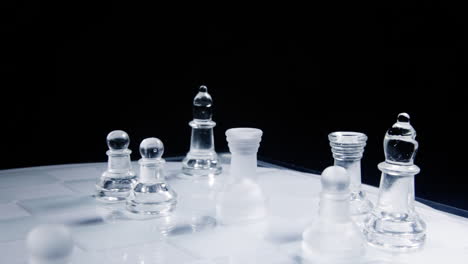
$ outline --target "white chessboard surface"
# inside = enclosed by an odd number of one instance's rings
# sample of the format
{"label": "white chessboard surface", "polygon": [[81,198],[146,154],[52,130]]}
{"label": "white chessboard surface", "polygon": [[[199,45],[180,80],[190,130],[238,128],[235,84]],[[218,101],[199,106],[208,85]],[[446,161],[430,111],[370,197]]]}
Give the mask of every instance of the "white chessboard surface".
{"label": "white chessboard surface", "polygon": [[[320,176],[284,169],[258,167],[257,177],[267,199],[268,218],[263,222],[234,226],[224,226],[216,223],[215,212],[215,196],[229,173],[229,165],[223,164],[223,173],[214,179],[188,180],[177,177],[181,167],[181,162],[166,162],[166,175],[168,182],[179,195],[178,206],[171,217],[148,220],[136,220],[128,217],[122,205],[107,206],[97,202],[93,197],[95,181],[106,167],[106,163],[96,163],[35,167],[0,171],[0,263],[27,263],[26,235],[35,226],[45,223],[61,223],[69,226],[75,242],[71,263],[77,264],[112,263],[142,263],[146,264],[167,263],[207,264],[262,263],[269,264],[308,263],[302,258],[300,246],[302,230],[317,216],[320,187]],[[427,225],[427,239],[425,247],[417,252],[401,254],[390,253],[368,246],[361,263],[393,263],[397,264],[436,263],[468,263],[468,220],[436,210],[425,205],[417,203],[417,210]],[[369,197],[375,204],[378,188],[363,185]],[[134,169],[139,170],[135,162]]]}

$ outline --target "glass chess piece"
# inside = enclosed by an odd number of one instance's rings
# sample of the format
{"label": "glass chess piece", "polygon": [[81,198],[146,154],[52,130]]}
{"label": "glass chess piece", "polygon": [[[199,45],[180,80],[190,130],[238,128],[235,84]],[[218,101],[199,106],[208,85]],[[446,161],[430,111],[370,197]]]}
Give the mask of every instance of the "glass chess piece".
{"label": "glass chess piece", "polygon": [[353,218],[358,225],[361,226],[367,214],[371,211],[373,206],[366,196],[365,192],[361,188],[361,162],[366,144],[367,138],[366,134],[355,132],[333,132],[328,135],[334,160],[334,165],[345,168],[350,177],[350,193],[351,191],[350,200],[350,212]]}
{"label": "glass chess piece", "polygon": [[29,258],[28,264],[68,264],[73,253],[74,243],[70,230],[65,225],[56,225],[48,224],[46,225],[41,225],[36,227],[28,233],[26,242]]}
{"label": "glass chess piece", "polygon": [[261,189],[257,182],[255,181],[257,164],[257,154],[263,132],[259,129],[253,128],[233,128],[227,130],[226,134],[229,148],[232,155],[231,160],[230,173],[226,182],[221,191],[217,194],[216,201],[216,214],[218,221],[222,224],[231,224],[247,222],[251,222],[264,219],[266,215],[265,198]]}
{"label": "glass chess piece", "polygon": [[163,172],[165,161],[162,157],[164,150],[164,145],[158,138],[147,138],[142,141],[140,145],[140,153],[142,158],[139,161],[140,169],[140,173],[138,181],[135,184],[127,200],[126,208],[131,213],[149,216],[166,216],[175,209],[177,202],[177,194],[165,181],[164,173]]}
{"label": "glass chess piece", "polygon": [[414,176],[420,171],[419,167],[414,164],[414,160],[418,147],[418,142],[415,140],[416,136],[416,132],[410,123],[410,116],[404,112],[398,115],[397,121],[387,132],[384,139],[385,162],[381,162],[378,166],[382,173],[377,204],[367,218],[365,224],[364,233],[368,242],[374,246],[395,251],[409,251],[418,249],[422,247],[425,241],[426,235],[425,231],[426,226],[423,220],[421,220],[414,207],[415,200],[414,181]]}
{"label": "glass chess piece", "polygon": [[128,148],[130,140],[128,134],[124,131],[120,130],[116,130],[109,133],[107,137],[107,144],[109,149],[106,153],[108,156],[108,167],[98,180],[96,184],[96,199],[105,202],[117,202],[124,201],[129,194],[132,185],[136,179],[136,174],[132,169],[130,157],[131,152]]}
{"label": "glass chess piece", "polygon": [[214,142],[213,129],[216,124],[212,119],[212,105],[213,101],[208,91],[206,86],[200,86],[199,91],[193,101],[193,119],[189,124],[192,128],[190,150],[182,162],[182,176],[191,177],[215,175],[220,174],[222,170],[217,154],[214,147]]}
{"label": "glass chess piece", "polygon": [[306,228],[303,233],[302,250],[303,256],[306,260],[310,260],[314,263],[357,263],[364,251],[364,239],[361,232],[350,216],[350,178],[346,171],[343,167],[335,166],[331,166],[324,170],[321,177],[322,190],[320,194],[319,213],[318,218]]}

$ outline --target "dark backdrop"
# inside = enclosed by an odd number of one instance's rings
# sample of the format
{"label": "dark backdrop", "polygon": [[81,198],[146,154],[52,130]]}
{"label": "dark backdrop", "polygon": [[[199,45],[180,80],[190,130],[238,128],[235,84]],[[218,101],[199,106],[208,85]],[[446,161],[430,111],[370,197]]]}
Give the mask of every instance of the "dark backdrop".
{"label": "dark backdrop", "polygon": [[462,69],[466,61],[466,24],[460,8],[432,1],[426,1],[415,6],[351,7],[340,6],[296,8],[267,6],[254,11],[251,7],[216,7],[181,10],[181,6],[173,8],[127,1],[111,1],[70,4],[41,1],[1,2],[2,13],[1,36],[3,47],[1,52],[2,134],[3,143],[1,169],[53,164],[106,161],[105,136],[113,129],[123,129],[131,135],[132,159],[138,159],[138,144],[145,137],[155,136],[162,139],[166,147],[166,156],[185,154],[188,150],[190,137],[191,103],[199,85],[206,84],[215,101],[216,147],[218,151],[228,151],[223,132],[230,127],[249,126],[260,128],[265,131],[259,155],[320,171],[333,163],[326,134],[339,130],[351,130],[365,132],[369,137],[363,161],[363,182],[377,186],[381,177],[376,165],[384,159],[382,141],[386,130],[394,123],[399,112],[409,112],[420,146],[416,161],[423,171],[416,178],[417,196],[468,209],[463,163],[455,162],[449,147],[461,142],[456,125],[466,120],[462,114],[466,107],[458,99],[464,97],[464,92],[459,92]]}

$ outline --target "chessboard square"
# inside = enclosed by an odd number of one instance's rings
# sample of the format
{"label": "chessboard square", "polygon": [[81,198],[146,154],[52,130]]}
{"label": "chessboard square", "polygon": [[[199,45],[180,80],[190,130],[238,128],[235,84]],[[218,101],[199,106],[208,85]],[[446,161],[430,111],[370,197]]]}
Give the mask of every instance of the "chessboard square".
{"label": "chessboard square", "polygon": [[89,195],[93,195],[95,193],[96,187],[96,180],[92,179],[85,179],[83,180],[78,180],[66,181],[65,180],[64,185],[69,188],[76,193],[81,194]]}
{"label": "chessboard square", "polygon": [[95,179],[99,178],[103,171],[99,171],[97,168],[93,167],[86,166],[86,167],[82,166],[84,167],[61,168],[48,170],[47,173],[60,180],[67,181],[72,180],[91,179]]}
{"label": "chessboard square", "polygon": [[4,242],[18,240],[22,240],[26,239],[27,234],[35,225],[39,224],[34,217],[22,217],[24,218],[19,218],[4,220],[0,220],[0,242]]}
{"label": "chessboard square", "polygon": [[98,210],[98,205],[94,198],[90,196],[62,196],[60,197],[48,197],[44,198],[20,201],[18,203],[30,213],[43,221],[54,223],[68,224],[93,223],[101,223],[105,217],[106,212]]}
{"label": "chessboard square", "polygon": [[96,264],[107,263],[111,264],[118,263],[174,263],[190,263],[195,262],[196,258],[180,250],[169,244],[160,241],[160,242],[147,243],[123,248],[110,249],[99,251],[89,251],[82,254],[76,254],[72,259],[72,263],[79,263]]}
{"label": "chessboard square", "polygon": [[10,219],[19,218],[30,216],[30,214],[22,208],[16,204],[14,203],[3,203],[1,204],[0,205],[0,220],[6,220]]}
{"label": "chessboard square", "polygon": [[157,226],[159,225],[151,220],[146,220],[140,221],[136,220],[134,221],[119,221],[96,225],[81,225],[72,227],[72,232],[76,242],[79,247],[86,251],[100,251],[118,248],[123,248],[135,245],[143,244],[160,241],[165,237]]}
{"label": "chessboard square", "polygon": [[0,202],[6,202],[18,200],[24,200],[37,198],[52,197],[57,196],[72,195],[73,193],[71,190],[58,183],[54,183],[52,184],[46,184],[34,186],[21,186],[2,189],[0,193]]}
{"label": "chessboard square", "polygon": [[49,184],[53,183],[58,182],[58,180],[43,172],[39,171],[27,170],[29,171],[22,171],[0,172],[0,188],[22,187],[27,186],[36,186],[44,184]]}
{"label": "chessboard square", "polygon": [[277,256],[274,253],[276,246],[263,239],[263,234],[261,230],[265,230],[263,223],[249,225],[228,227],[224,226],[219,226],[218,228],[188,235],[174,236],[169,237],[169,242],[178,248],[183,249],[200,258],[209,259],[227,257],[231,259],[242,259],[243,261],[252,260],[251,264],[258,260],[261,263],[272,263],[270,259],[261,260],[257,257],[266,255]]}
{"label": "chessboard square", "polygon": [[[17,241],[12,241],[0,243],[0,256],[2,256],[2,263],[15,264],[23,264],[27,263],[28,259],[28,253],[27,249],[26,240],[15,240]],[[82,254],[82,250],[74,246],[72,256]]]}
{"label": "chessboard square", "polygon": [[257,176],[259,176],[258,181],[262,189],[266,196],[271,197],[291,197],[291,196],[304,198],[317,197],[321,190],[321,186],[319,178],[307,175],[307,174],[302,175],[290,172],[286,170],[277,170],[262,173]]}

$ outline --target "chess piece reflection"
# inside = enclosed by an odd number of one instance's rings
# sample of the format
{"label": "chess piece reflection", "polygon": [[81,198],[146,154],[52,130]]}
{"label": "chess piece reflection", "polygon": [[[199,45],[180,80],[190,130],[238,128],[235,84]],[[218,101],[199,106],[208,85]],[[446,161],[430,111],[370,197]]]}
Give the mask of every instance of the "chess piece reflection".
{"label": "chess piece reflection", "polygon": [[364,250],[363,244],[364,240],[361,232],[350,216],[350,192],[349,188],[350,184],[350,180],[349,176],[344,168],[337,166],[331,166],[324,170],[321,177],[322,190],[320,195],[319,214],[318,219],[314,222],[304,231],[302,245],[304,259],[315,261],[313,263],[357,263]]}
{"label": "chess piece reflection", "polygon": [[69,263],[73,250],[74,245],[70,231],[64,225],[40,225],[28,233],[26,242],[28,251],[29,259],[28,264],[65,264]]}
{"label": "chess piece reflection", "polygon": [[381,162],[378,167],[382,172],[378,200],[377,204],[366,220],[364,232],[369,243],[375,246],[391,250],[400,251],[408,251],[417,249],[422,247],[425,241],[426,235],[425,231],[426,226],[415,210],[414,203],[415,198],[414,187],[414,176],[420,171],[419,167],[414,164],[414,160],[418,147],[418,142],[415,140],[416,136],[416,132],[410,123],[410,119],[409,115],[405,113],[401,113],[398,117],[397,121],[387,132],[384,140],[385,162]]}
{"label": "chess piece reflection", "polygon": [[107,144],[109,149],[106,153],[108,156],[108,167],[98,180],[96,184],[96,199],[106,202],[118,202],[126,200],[129,194],[132,185],[136,179],[136,173],[132,170],[130,156],[131,152],[128,148],[130,140],[128,134],[121,130],[116,130],[109,133],[107,137]]}
{"label": "chess piece reflection", "polygon": [[353,217],[353,220],[361,227],[364,220],[367,215],[372,209],[373,205],[366,196],[365,192],[361,189],[361,162],[366,144],[367,138],[366,134],[355,132],[334,132],[328,135],[334,159],[334,165],[342,167],[346,169],[348,174],[350,177],[350,212]]}
{"label": "chess piece reflection", "polygon": [[140,168],[140,173],[138,181],[135,184],[127,200],[127,210],[132,213],[151,216],[166,216],[175,209],[177,202],[177,195],[173,189],[166,183],[163,171],[165,160],[161,158],[164,151],[164,145],[158,138],[147,138],[140,143],[140,153],[142,158],[139,160]]}
{"label": "chess piece reflection", "polygon": [[208,91],[206,86],[200,86],[199,91],[193,101],[193,119],[189,124],[192,128],[190,150],[182,162],[183,166],[182,168],[183,176],[191,177],[215,175],[221,173],[222,169],[219,163],[218,157],[215,151],[214,144],[213,128],[215,127],[216,123],[212,119],[212,105],[213,101]]}
{"label": "chess piece reflection", "polygon": [[231,224],[263,220],[266,215],[265,198],[259,185],[256,181],[257,153],[263,132],[259,129],[251,128],[234,128],[226,131],[226,134],[229,148],[232,155],[231,159],[230,174],[224,187],[218,194],[216,200],[216,211],[217,219],[223,224]]}

